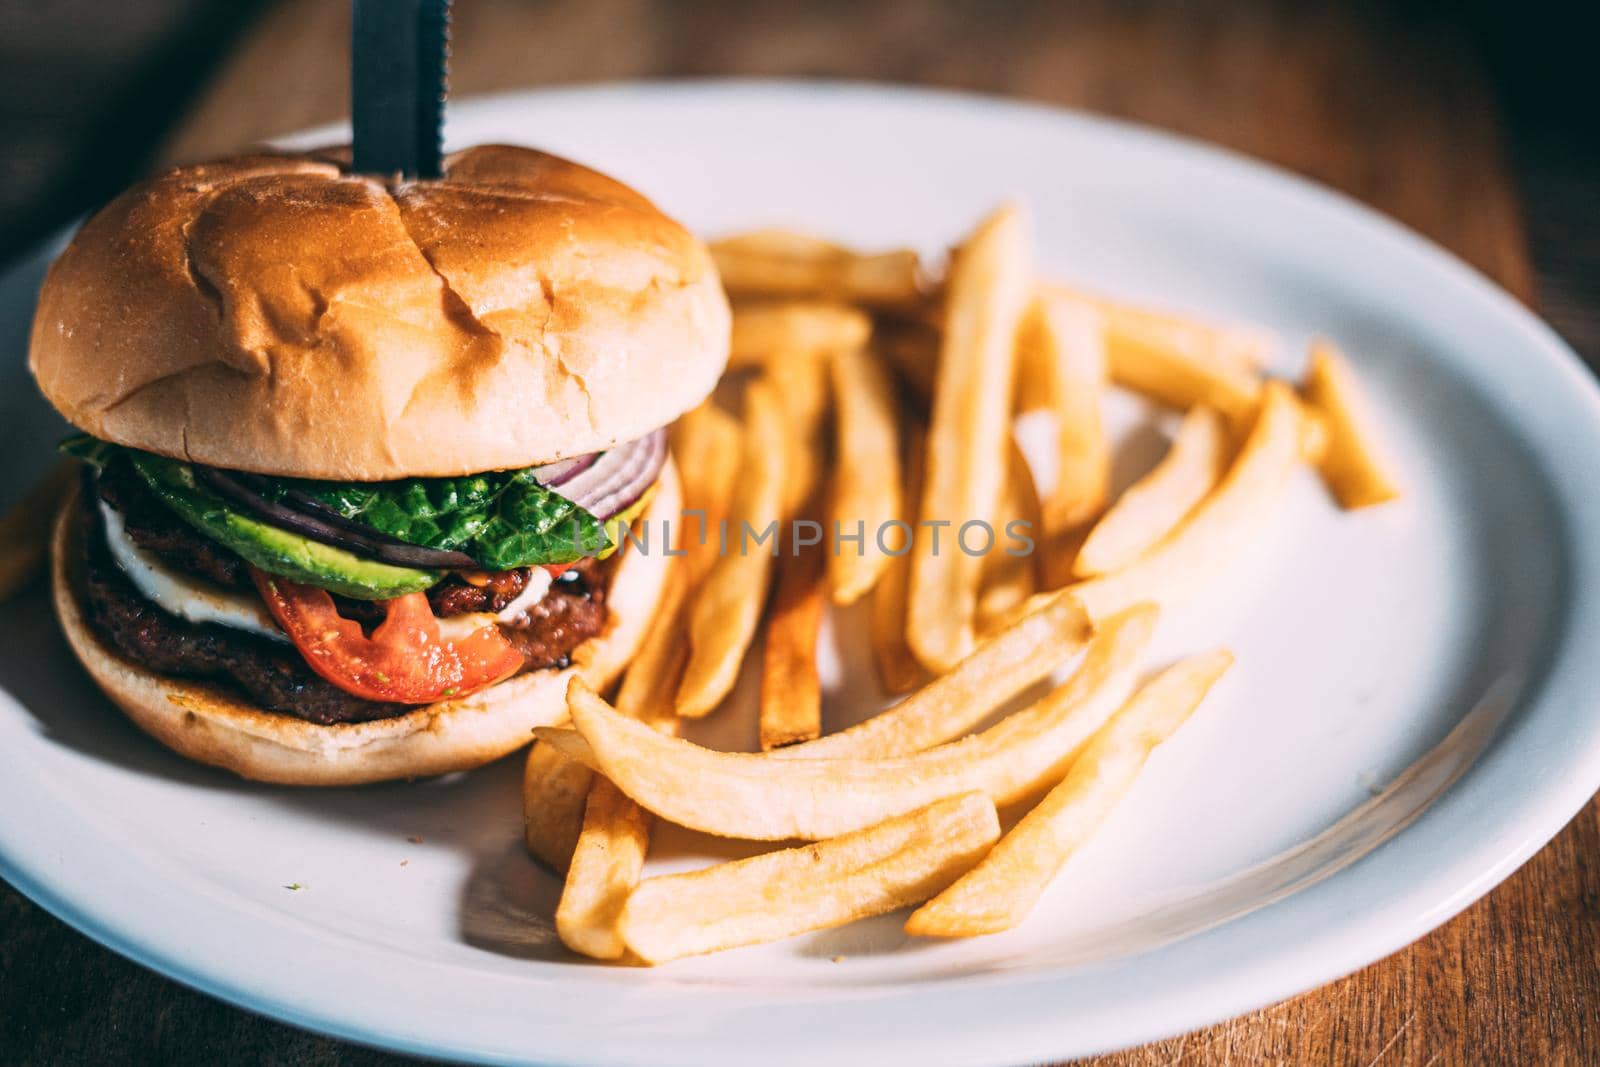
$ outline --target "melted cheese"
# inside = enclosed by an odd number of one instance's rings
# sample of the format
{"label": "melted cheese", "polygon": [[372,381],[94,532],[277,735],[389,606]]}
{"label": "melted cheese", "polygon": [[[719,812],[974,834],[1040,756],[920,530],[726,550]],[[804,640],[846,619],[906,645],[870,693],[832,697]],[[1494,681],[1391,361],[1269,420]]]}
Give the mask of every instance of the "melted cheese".
{"label": "melted cheese", "polygon": [[246,631],[284,643],[288,639],[271,617],[263,603],[254,595],[222,586],[170,568],[157,557],[134,544],[127,534],[121,515],[101,500],[107,544],[116,563],[143,595],[167,613],[197,623],[212,623]]}

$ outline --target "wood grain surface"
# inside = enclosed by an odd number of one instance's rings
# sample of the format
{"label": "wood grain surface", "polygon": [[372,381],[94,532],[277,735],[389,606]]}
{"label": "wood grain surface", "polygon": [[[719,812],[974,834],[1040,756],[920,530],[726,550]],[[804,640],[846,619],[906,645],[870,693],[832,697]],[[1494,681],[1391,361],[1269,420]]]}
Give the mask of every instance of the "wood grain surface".
{"label": "wood grain surface", "polygon": [[[452,92],[462,94],[543,84],[720,74],[842,77],[965,88],[1086,109],[1189,134],[1283,166],[1343,190],[1450,248],[1522,299],[1533,300],[1528,260],[1496,111],[1472,43],[1452,27],[1447,4],[1411,7],[1403,17],[1381,4],[1264,3],[928,3],[912,0],[784,4],[656,0],[459,0],[453,47]],[[1435,933],[1361,972],[1258,1013],[1093,1062],[1108,1064],[1291,1062],[1416,1064],[1600,1062],[1600,806],[1591,803],[1556,839],[1508,881]],[[80,962],[51,960],[44,984],[78,983],[25,1034],[39,1051],[63,1046],[89,1062],[113,1053],[182,1061],[385,1063],[388,1057],[302,1033],[224,1007],[127,964],[34,914],[9,890],[0,901],[5,930],[27,930],[0,945],[11,959],[58,953]],[[347,4],[335,0],[293,0],[260,22],[165,152],[173,160],[200,158],[346,114]]]}

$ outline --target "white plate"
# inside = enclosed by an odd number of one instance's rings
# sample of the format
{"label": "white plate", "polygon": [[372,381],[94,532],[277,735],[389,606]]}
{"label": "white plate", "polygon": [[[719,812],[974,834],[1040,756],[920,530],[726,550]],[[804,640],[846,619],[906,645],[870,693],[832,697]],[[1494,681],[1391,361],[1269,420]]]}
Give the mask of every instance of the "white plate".
{"label": "white plate", "polygon": [[[1600,497],[1591,486],[1600,435],[1596,390],[1570,351],[1520,306],[1449,256],[1347,200],[1257,165],[1164,136],[1045,109],[967,97],[858,87],[735,83],[538,92],[455,104],[450,138],[543,144],[619,174],[700,231],[793,223],[869,245],[915,242],[937,251],[1006,194],[1033,205],[1043,265],[1052,275],[1133,297],[1267,323],[1287,338],[1280,369],[1293,372],[1313,331],[1339,339],[1372,387],[1404,468],[1407,500],[1369,513],[1338,514],[1306,475],[1281,521],[1204,598],[1163,625],[1161,656],[1225,641],[1240,664],[1187,727],[1164,749],[1100,835],[1068,867],[1029,924],[1012,934],[952,944],[906,943],[894,917],[771,946],[649,970],[588,965],[563,954],[549,927],[557,886],[519,846],[516,760],[433,784],[315,792],[255,787],[177,760],[128,726],[75,670],[38,594],[0,612],[0,874],[83,931],[147,965],[248,1008],[330,1033],[397,1049],[475,1059],[618,1064],[885,1062],[988,1064],[1063,1058],[1169,1035],[1285,997],[1379,958],[1441,923],[1497,883],[1557,831],[1600,785],[1600,721],[1592,711],[1600,633]],[[0,407],[8,499],[44,462],[57,430],[18,369],[37,262],[10,277],[3,290],[4,336],[12,341]],[[704,844],[678,834],[662,850],[678,863]],[[855,697],[866,683],[849,640],[847,678]]]}

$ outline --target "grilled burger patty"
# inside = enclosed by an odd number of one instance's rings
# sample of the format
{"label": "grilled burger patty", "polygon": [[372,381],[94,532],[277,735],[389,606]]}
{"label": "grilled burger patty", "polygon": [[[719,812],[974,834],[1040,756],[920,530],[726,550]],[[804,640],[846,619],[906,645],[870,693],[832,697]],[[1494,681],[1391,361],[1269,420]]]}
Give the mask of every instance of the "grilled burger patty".
{"label": "grilled burger patty", "polygon": [[[369,701],[352,695],[317,676],[294,648],[224,625],[195,623],[169,614],[145,598],[110,556],[96,499],[102,497],[123,516],[129,538],[171,567],[226,585],[253,589],[242,559],[195,531],[144,492],[132,471],[115,462],[98,478],[88,471],[79,504],[89,617],[97,632],[126,657],[157,673],[233,682],[261,707],[321,725],[369,721],[404,714],[410,705]],[[523,671],[567,667],[571,651],[603,630],[606,619],[605,599],[613,561],[583,560],[575,563],[527,613],[527,624],[502,630],[524,659]],[[527,581],[528,570],[495,575],[481,588],[450,575],[427,594],[440,615],[496,610],[510,603]],[[381,617],[372,604],[337,597],[342,612],[367,623]]]}

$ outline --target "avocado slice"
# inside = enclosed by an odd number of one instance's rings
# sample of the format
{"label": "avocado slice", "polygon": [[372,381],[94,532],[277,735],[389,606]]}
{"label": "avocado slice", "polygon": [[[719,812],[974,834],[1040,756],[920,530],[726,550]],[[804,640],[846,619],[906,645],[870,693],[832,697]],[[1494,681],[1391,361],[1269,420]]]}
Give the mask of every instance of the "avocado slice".
{"label": "avocado slice", "polygon": [[426,589],[440,581],[443,572],[402,567],[365,559],[337,547],[320,543],[236,512],[225,501],[196,484],[191,469],[183,462],[129,449],[128,455],[138,473],[162,502],[197,530],[233,551],[263,571],[363,601],[389,599]]}

